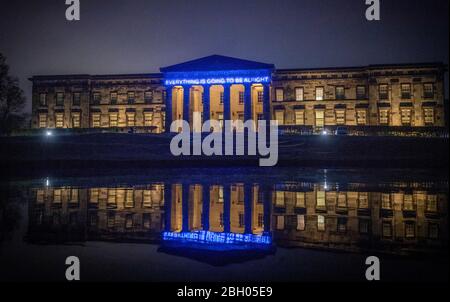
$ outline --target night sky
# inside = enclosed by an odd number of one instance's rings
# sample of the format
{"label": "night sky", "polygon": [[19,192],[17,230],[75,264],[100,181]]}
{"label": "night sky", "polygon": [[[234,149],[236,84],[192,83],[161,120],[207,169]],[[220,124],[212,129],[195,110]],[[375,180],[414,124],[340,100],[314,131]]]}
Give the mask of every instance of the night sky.
{"label": "night sky", "polygon": [[[441,61],[448,64],[449,42],[449,0],[381,0],[381,21],[368,22],[365,18],[365,0],[159,0],[81,0],[81,21],[69,22],[65,19],[65,0],[0,0],[0,52],[6,55],[13,74],[19,77],[21,85],[29,99],[31,92],[31,84],[26,78],[40,74],[101,74],[158,72],[160,67],[212,54],[219,54],[275,64],[277,68],[296,68],[365,65],[372,64]],[[26,109],[30,111],[30,99]]]}

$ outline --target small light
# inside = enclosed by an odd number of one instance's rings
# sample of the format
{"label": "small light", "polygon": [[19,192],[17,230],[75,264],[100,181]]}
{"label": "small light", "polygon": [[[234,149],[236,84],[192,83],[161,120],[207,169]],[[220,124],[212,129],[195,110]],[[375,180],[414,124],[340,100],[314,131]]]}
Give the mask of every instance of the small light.
{"label": "small light", "polygon": [[52,132],[50,131],[46,131],[46,136],[52,136]]}
{"label": "small light", "polygon": [[323,130],[322,133],[322,135],[327,135],[328,134],[327,130]]}
{"label": "small light", "polygon": [[46,178],[45,185],[48,187],[50,185],[50,181],[49,178]]}

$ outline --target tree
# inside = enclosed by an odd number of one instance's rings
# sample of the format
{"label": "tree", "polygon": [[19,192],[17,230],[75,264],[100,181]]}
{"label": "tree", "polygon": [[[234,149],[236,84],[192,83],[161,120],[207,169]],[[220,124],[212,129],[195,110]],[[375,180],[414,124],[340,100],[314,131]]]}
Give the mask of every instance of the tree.
{"label": "tree", "polygon": [[19,128],[22,124],[24,120],[24,116],[22,111],[25,105],[26,100],[23,92],[18,83],[18,79],[9,75],[9,67],[6,63],[6,59],[0,52],[0,134],[9,134],[13,130]]}

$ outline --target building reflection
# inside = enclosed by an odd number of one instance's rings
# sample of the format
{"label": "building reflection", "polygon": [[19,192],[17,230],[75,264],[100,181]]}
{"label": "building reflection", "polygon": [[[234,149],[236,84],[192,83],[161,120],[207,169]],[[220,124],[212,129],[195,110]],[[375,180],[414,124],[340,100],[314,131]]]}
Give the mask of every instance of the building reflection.
{"label": "building reflection", "polygon": [[266,185],[250,183],[206,184],[176,183],[161,183],[124,187],[53,187],[49,185],[33,189],[33,199],[30,203],[28,241],[35,243],[59,243],[98,240],[163,244],[165,239],[181,239],[177,248],[183,248],[183,242],[201,238],[199,244],[206,243],[203,236],[230,234],[249,243],[251,238],[271,238],[265,244],[287,247],[322,248],[351,251],[372,251],[401,254],[413,252],[442,252],[447,246],[448,235],[447,217],[448,193],[435,189],[432,185],[419,183],[398,183],[394,185],[373,187],[365,184],[345,184],[297,183]]}

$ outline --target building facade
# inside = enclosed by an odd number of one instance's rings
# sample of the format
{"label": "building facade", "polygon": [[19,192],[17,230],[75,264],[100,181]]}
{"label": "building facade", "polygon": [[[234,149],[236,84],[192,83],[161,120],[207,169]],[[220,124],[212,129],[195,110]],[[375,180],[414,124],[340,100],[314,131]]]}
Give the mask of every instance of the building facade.
{"label": "building facade", "polygon": [[[162,68],[161,73],[147,74],[111,75],[32,76],[33,85],[32,128],[71,128],[140,129],[145,132],[161,133],[169,130],[173,121],[182,119],[189,122],[194,131],[201,131],[200,124],[194,124],[194,113],[198,113],[202,121],[213,120],[218,122],[207,130],[221,130],[224,120],[278,120],[279,125],[306,126],[320,129],[327,126],[378,126],[445,127],[444,106],[444,75],[447,67],[440,63],[388,65],[371,65],[362,67],[305,69],[275,69],[275,65],[215,55]],[[181,124],[173,126],[175,131],[180,130]]]}

